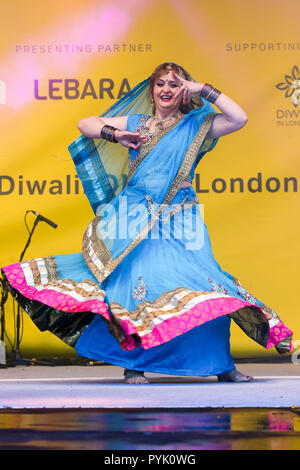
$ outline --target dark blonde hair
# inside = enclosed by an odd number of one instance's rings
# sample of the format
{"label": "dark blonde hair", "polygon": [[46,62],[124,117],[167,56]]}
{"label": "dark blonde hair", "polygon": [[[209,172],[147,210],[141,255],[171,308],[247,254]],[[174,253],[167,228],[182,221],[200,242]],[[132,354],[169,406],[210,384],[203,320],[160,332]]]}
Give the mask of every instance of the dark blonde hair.
{"label": "dark blonde hair", "polygon": [[[157,79],[165,73],[167,73],[171,71],[175,71],[179,76],[187,80],[191,80],[192,82],[192,77],[180,66],[174,63],[167,62],[163,63],[156,67],[150,78],[149,89],[149,97],[153,102],[153,109],[152,111],[154,116],[156,109],[155,104],[153,98],[153,92],[155,83]],[[190,104],[182,104],[181,102],[179,109],[182,113],[186,114],[195,107],[192,101]],[[198,103],[196,103],[199,107],[203,105],[201,98],[198,98]],[[200,99],[200,103],[199,100]]]}

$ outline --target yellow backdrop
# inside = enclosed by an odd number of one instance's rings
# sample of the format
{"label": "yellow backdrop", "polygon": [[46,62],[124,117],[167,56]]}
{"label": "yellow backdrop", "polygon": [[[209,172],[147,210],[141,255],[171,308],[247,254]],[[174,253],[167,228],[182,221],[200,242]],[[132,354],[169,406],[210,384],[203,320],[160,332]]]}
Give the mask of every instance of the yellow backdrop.
{"label": "yellow backdrop", "polygon": [[[79,120],[90,115],[99,115],[123,93],[150,74],[156,65],[165,61],[173,61],[184,66],[195,79],[212,84],[236,101],[247,111],[249,122],[240,132],[222,138],[214,151],[206,155],[198,168],[195,188],[202,203],[215,257],[223,269],[236,276],[251,293],[275,310],[286,324],[294,331],[294,340],[300,339],[300,322],[297,301],[299,254],[298,246],[299,218],[298,188],[300,107],[299,100],[300,39],[299,34],[300,5],[298,0],[275,1],[263,0],[242,1],[150,0],[54,0],[47,2],[12,0],[1,5],[0,106],[1,152],[0,196],[1,206],[1,267],[18,261],[27,238],[24,216],[26,210],[33,209],[59,225],[54,229],[43,223],[39,224],[25,258],[80,252],[83,232],[94,215],[76,177],[67,147],[79,134],[76,127]],[[21,348],[23,354],[62,356],[76,353],[49,333],[40,333],[25,315]],[[235,356],[268,356],[275,352],[263,350],[233,324],[232,329],[232,351]],[[13,340],[14,328],[11,299],[6,305],[6,328],[8,336]],[[31,228],[34,218],[30,214],[27,220]],[[234,177],[238,182],[232,187]]]}

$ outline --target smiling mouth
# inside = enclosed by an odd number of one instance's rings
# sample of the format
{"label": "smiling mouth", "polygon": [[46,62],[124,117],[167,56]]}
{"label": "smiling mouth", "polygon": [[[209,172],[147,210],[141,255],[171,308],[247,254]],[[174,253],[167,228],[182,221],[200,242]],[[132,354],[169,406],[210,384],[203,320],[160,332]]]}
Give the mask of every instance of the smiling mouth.
{"label": "smiling mouth", "polygon": [[168,95],[162,95],[160,98],[162,101],[167,102],[171,100],[172,98],[172,96]]}

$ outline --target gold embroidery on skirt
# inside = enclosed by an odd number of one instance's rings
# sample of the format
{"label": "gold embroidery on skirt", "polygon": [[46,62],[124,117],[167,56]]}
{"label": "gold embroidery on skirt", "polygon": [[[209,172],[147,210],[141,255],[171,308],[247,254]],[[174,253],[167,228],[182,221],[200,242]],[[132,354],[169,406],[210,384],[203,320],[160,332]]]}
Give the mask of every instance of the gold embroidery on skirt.
{"label": "gold embroidery on skirt", "polygon": [[[173,314],[173,315],[185,309],[188,303],[200,296],[209,296],[212,298],[220,297],[224,298],[224,294],[218,294],[207,291],[193,291],[184,287],[180,287],[171,291],[167,291],[154,301],[146,301],[137,305],[136,311],[128,311],[118,303],[112,302],[110,304],[110,308],[115,318],[120,320],[124,317],[128,317],[133,321],[142,321],[142,325],[135,325],[136,329],[140,332],[149,328],[152,320],[162,315],[168,315]],[[176,295],[186,292],[180,299],[176,298]],[[165,310],[161,310],[164,306]]]}
{"label": "gold embroidery on skirt", "polygon": [[[140,324],[135,323],[135,327],[140,334],[150,332],[156,325],[155,319],[161,316],[172,314],[175,316],[177,312],[182,311],[183,315],[190,307],[186,305],[197,297],[206,295],[210,298],[232,298],[231,296],[221,293],[203,291],[199,292],[190,290],[185,288],[178,288],[174,290],[166,292],[156,300],[152,302],[146,301],[139,305],[135,311],[128,311],[118,303],[110,302],[110,308],[116,322],[120,327],[121,320],[127,318],[134,322],[140,321]],[[254,305],[239,308],[232,312],[227,314],[247,335],[259,344],[266,348],[269,335],[270,324],[260,310],[261,307]],[[290,337],[281,341],[275,348],[281,353],[289,351],[290,343]],[[174,299],[175,296],[184,291],[188,292],[181,299]],[[177,302],[175,307],[172,301],[173,299]],[[196,304],[202,302],[199,298],[199,302],[196,299]],[[163,307],[168,307],[163,310],[158,310]],[[147,308],[155,309],[147,311]]]}
{"label": "gold embroidery on skirt", "polygon": [[28,261],[20,262],[26,272],[29,268],[31,270],[34,285],[42,285],[42,279],[45,279],[47,284],[48,283],[58,279],[57,264],[54,255],[49,257],[41,258],[35,258]]}
{"label": "gold embroidery on skirt", "polygon": [[50,283],[55,280],[59,278],[58,277],[57,263],[54,256],[43,258],[44,262],[45,260],[45,265],[48,275],[48,279]]}
{"label": "gold embroidery on skirt", "polygon": [[41,284],[41,280],[40,271],[36,262],[33,258],[32,260],[29,261],[29,266],[32,272],[33,279],[34,283],[34,285],[39,285]]}
{"label": "gold embroidery on skirt", "polygon": [[[74,280],[67,278],[50,283],[46,285],[44,283],[43,287],[47,288],[51,288],[55,290],[55,288],[61,292],[70,295],[73,293],[79,294],[84,299],[99,297],[103,300],[105,294],[103,290],[98,288],[98,284],[92,281],[88,280],[84,280],[80,282],[72,281]],[[93,287],[93,289],[89,289],[88,286]]]}
{"label": "gold embroidery on skirt", "polygon": [[[31,270],[34,286],[46,289],[53,289],[65,294],[71,295],[75,293],[80,295],[84,299],[95,297],[103,299],[105,294],[103,290],[99,289],[99,285],[95,282],[88,279],[78,282],[68,278],[63,279],[59,279],[57,267],[57,263],[54,256],[49,257],[32,259],[24,262],[24,268]],[[46,272],[47,276],[45,277]]]}

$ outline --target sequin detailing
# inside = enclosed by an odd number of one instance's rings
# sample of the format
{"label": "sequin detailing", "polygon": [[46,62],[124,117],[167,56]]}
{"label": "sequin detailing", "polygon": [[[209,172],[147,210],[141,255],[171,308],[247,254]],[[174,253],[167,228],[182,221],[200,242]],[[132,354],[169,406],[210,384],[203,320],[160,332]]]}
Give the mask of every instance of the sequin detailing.
{"label": "sequin detailing", "polygon": [[134,287],[133,293],[132,294],[135,301],[143,301],[145,298],[147,294],[147,290],[145,282],[142,277],[143,276],[139,276],[138,281],[138,285]]}
{"label": "sequin detailing", "polygon": [[[147,193],[145,197],[147,201],[147,209],[150,216],[161,220],[165,223],[170,220],[172,216],[179,212],[192,207],[197,204],[198,200],[197,196],[193,199],[185,203],[186,198],[180,203],[169,205],[159,205],[153,201],[152,197]],[[153,207],[153,204],[156,204],[157,208],[156,211]]]}
{"label": "sequin detailing", "polygon": [[245,300],[255,305],[258,305],[258,301],[257,300],[253,295],[240,285],[238,287],[238,294]]}
{"label": "sequin detailing", "polygon": [[214,292],[217,292],[225,294],[228,294],[228,290],[223,286],[219,282],[218,284],[214,281],[212,279],[208,278],[208,281],[211,282],[213,287],[210,289]]}
{"label": "sequin detailing", "polygon": [[234,284],[238,287],[238,294],[245,300],[254,305],[259,306],[268,320],[271,325],[273,326],[279,322],[280,322],[280,319],[276,312],[271,308],[265,304],[256,299],[251,293],[244,288],[238,279],[234,277],[233,280]]}

